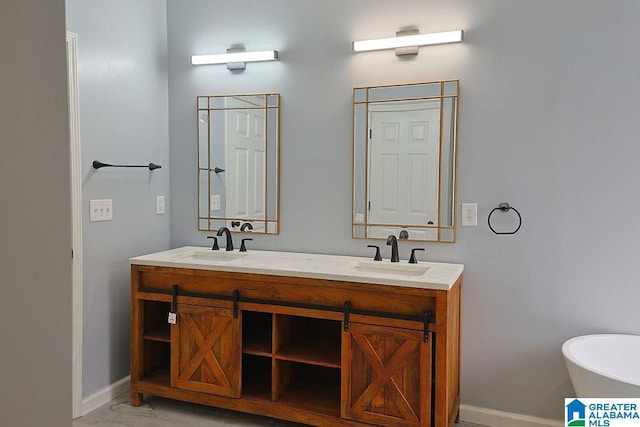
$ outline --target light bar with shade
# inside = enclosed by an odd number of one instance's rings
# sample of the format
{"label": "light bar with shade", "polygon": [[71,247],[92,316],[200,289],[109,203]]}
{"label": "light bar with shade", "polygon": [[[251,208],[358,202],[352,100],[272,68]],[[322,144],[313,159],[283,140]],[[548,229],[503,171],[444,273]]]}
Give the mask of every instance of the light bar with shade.
{"label": "light bar with shade", "polygon": [[429,45],[452,43],[461,42],[463,39],[463,30],[458,30],[454,31],[423,34],[416,34],[400,36],[388,38],[356,41],[353,42],[353,51],[357,52],[401,48]]}
{"label": "light bar with shade", "polygon": [[275,50],[269,50],[265,51],[245,52],[244,51],[236,52],[229,52],[222,54],[200,55],[195,55],[191,56],[191,63],[195,65],[222,64],[231,64],[251,62],[270,61],[278,59],[278,52]]}

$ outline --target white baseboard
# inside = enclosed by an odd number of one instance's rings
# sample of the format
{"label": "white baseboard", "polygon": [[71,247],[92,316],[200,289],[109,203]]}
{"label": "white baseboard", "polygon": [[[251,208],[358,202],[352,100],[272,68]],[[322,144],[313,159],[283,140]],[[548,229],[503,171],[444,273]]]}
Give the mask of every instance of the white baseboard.
{"label": "white baseboard", "polygon": [[126,392],[130,389],[130,376],[128,376],[83,399],[82,404],[82,414],[83,416],[114,399],[116,397]]}
{"label": "white baseboard", "polygon": [[484,426],[497,427],[560,427],[565,426],[563,422],[559,421],[517,414],[493,410],[469,405],[460,405],[460,417],[461,421]]}

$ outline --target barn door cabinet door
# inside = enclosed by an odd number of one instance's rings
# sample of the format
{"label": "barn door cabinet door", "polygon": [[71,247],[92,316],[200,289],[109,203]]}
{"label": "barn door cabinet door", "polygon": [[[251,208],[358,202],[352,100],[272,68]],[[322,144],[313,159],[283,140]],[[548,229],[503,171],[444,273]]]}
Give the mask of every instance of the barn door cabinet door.
{"label": "barn door cabinet door", "polygon": [[342,417],[377,425],[392,426],[430,426],[431,416],[431,339],[424,343],[422,331],[410,330],[379,326],[351,323],[348,331],[344,332],[342,345],[343,355],[343,395],[341,411]]}
{"label": "barn door cabinet door", "polygon": [[220,308],[188,305],[179,305],[177,312],[177,322],[172,328],[171,344],[172,348],[171,361],[171,386],[183,389],[231,397],[239,397],[241,389],[241,315],[234,319],[232,310]]}

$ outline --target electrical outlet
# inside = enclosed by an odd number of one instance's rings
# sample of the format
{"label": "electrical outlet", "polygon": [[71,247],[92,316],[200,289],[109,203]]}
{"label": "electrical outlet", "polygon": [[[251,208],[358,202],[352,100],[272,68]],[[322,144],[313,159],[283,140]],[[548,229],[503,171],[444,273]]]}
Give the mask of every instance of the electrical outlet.
{"label": "electrical outlet", "polygon": [[157,196],[156,214],[164,214],[165,212],[165,197],[163,196]]}
{"label": "electrical outlet", "polygon": [[219,195],[211,195],[210,198],[210,210],[213,211],[219,211],[221,208],[221,196]]}
{"label": "electrical outlet", "polygon": [[462,214],[461,212],[462,220],[462,226],[477,226],[477,203],[462,203]]}
{"label": "electrical outlet", "polygon": [[90,200],[90,222],[103,221],[109,221],[113,219],[113,214],[112,199],[103,199],[99,200]]}

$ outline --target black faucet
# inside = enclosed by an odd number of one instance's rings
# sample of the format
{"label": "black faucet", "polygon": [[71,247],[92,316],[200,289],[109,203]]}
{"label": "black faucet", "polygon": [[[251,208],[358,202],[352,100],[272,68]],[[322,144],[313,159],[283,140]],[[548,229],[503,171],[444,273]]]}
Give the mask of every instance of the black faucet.
{"label": "black faucet", "polygon": [[415,248],[411,250],[411,254],[410,258],[408,262],[413,264],[418,263],[416,258],[415,253],[417,251],[425,251],[425,249],[423,248]]}
{"label": "black faucet", "polygon": [[386,244],[392,246],[391,261],[392,262],[399,262],[399,254],[398,250],[397,239],[395,235],[389,235],[387,239],[387,240]]}
{"label": "black faucet", "polygon": [[227,227],[221,227],[217,232],[217,236],[222,236],[223,232],[226,236],[226,251],[232,251],[234,250],[231,232],[230,231]]}
{"label": "black faucet", "polygon": [[250,238],[244,238],[246,239],[242,239],[241,243],[240,252],[247,252],[247,247],[246,249],[245,241],[251,241],[254,239]]}
{"label": "black faucet", "polygon": [[208,239],[214,239],[214,244],[213,242],[212,250],[219,250],[218,242],[217,241],[217,237],[213,236],[207,236]]}
{"label": "black faucet", "polygon": [[243,223],[240,229],[240,231],[245,231],[245,229],[253,230],[253,227],[251,223],[247,222]]}
{"label": "black faucet", "polygon": [[382,261],[382,259],[380,251],[380,247],[375,245],[367,245],[367,247],[371,248],[375,248],[376,250],[374,258],[374,261]]}

